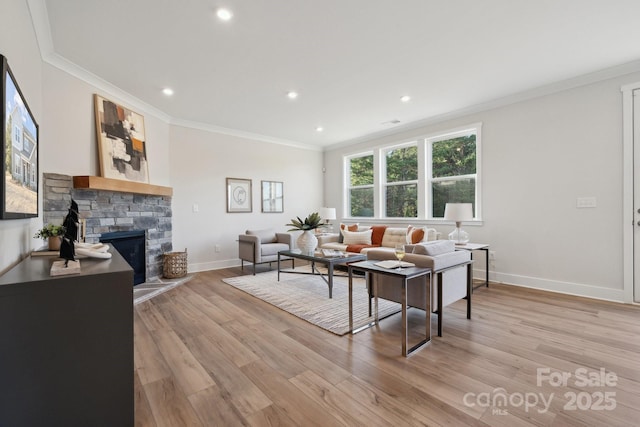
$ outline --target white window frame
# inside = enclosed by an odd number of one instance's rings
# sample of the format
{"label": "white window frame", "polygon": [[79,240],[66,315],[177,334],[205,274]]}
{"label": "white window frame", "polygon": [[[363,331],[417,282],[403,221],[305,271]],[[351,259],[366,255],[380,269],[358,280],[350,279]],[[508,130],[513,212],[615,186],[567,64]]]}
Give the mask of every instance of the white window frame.
{"label": "white window frame", "polygon": [[[481,123],[477,123],[470,126],[456,129],[443,133],[425,138],[427,155],[425,167],[426,174],[426,178],[425,182],[428,194],[427,201],[426,212],[428,220],[443,220],[444,218],[432,216],[433,208],[433,202],[432,183],[436,182],[461,180],[474,178],[476,187],[474,204],[475,208],[474,217],[474,221],[481,221],[482,216],[481,203],[481,165]],[[439,142],[472,134],[476,134],[476,170],[475,174],[461,175],[433,178],[432,155],[433,144]]]}
{"label": "white window frame", "polygon": [[[394,186],[415,184],[417,188],[417,192],[419,195],[420,189],[419,183],[420,177],[419,172],[416,180],[400,181],[391,183],[387,182],[387,156],[390,151],[407,148],[415,146],[417,149],[418,171],[421,169],[419,144],[417,140],[391,146],[387,146],[381,149],[381,159],[383,163],[383,168],[381,168],[380,181],[380,196],[381,204],[380,202],[381,213],[385,213],[380,217],[395,219],[418,219],[421,210],[417,208],[416,217],[390,217],[387,215],[386,208],[387,203],[386,201],[387,187]],[[416,203],[418,208],[420,201],[419,197],[417,197]]]}
{"label": "white window frame", "polygon": [[[388,219],[393,222],[414,221],[423,221],[428,224],[441,224],[447,222],[444,218],[435,218],[431,215],[433,198],[431,182],[439,180],[464,179],[471,177],[475,178],[475,213],[474,220],[469,223],[482,225],[482,123],[478,122],[463,126],[414,138],[400,142],[379,146],[367,151],[362,151],[344,156],[344,193],[343,198],[344,218],[356,220],[369,221]],[[386,153],[390,150],[407,147],[412,145],[417,145],[418,153],[418,178],[417,182],[418,192],[417,218],[393,217],[386,217]],[[472,133],[476,134],[476,174],[456,176],[441,178],[432,178],[432,143],[441,141]],[[374,196],[374,217],[351,217],[350,190],[359,188],[373,188]],[[374,181],[373,185],[367,185],[351,187],[350,182],[350,163],[352,159],[372,155],[373,155]],[[414,181],[392,183],[396,185],[414,183]]]}
{"label": "white window frame", "polygon": [[[344,203],[345,209],[344,216],[347,218],[352,218],[373,219],[378,217],[379,208],[375,205],[378,203],[379,197],[376,197],[376,188],[378,188],[379,171],[378,160],[375,151],[367,151],[354,154],[345,157],[344,166],[345,170],[344,177],[345,181],[343,186],[346,190],[344,196]],[[366,189],[368,188],[373,188],[374,196],[373,217],[351,217],[351,190],[356,189]],[[351,173],[351,161],[354,159],[369,156],[373,156],[373,174],[374,180],[372,184],[352,186],[350,181]]]}

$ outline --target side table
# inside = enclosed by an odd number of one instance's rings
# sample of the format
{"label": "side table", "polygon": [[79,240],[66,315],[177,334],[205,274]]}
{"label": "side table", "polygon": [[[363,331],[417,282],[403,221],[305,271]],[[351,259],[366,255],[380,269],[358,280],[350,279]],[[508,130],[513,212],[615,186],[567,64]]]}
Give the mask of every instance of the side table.
{"label": "side table", "polygon": [[[371,275],[377,274],[391,276],[401,279],[401,291],[402,295],[401,299],[402,315],[402,355],[406,357],[431,341],[431,323],[430,316],[431,308],[430,301],[431,297],[430,295],[432,279],[432,272],[430,268],[410,267],[405,267],[399,270],[394,268],[386,268],[378,266],[376,261],[362,261],[348,264],[349,286],[349,328],[352,334],[356,332],[353,327],[353,271],[360,271],[366,273],[369,278],[366,280],[371,280]],[[426,295],[425,306],[425,338],[415,345],[409,348],[408,340],[407,299],[407,287],[409,279],[416,277],[422,277]],[[374,281],[375,315],[375,325],[378,325],[378,305],[377,286]]]}
{"label": "side table", "polygon": [[[489,244],[479,243],[467,243],[465,244],[456,244],[455,249],[458,250],[465,250],[471,252],[471,256],[473,260],[473,251],[480,250],[485,251],[485,286],[488,287],[489,285]],[[483,285],[481,283],[480,285],[473,287],[474,289]]]}

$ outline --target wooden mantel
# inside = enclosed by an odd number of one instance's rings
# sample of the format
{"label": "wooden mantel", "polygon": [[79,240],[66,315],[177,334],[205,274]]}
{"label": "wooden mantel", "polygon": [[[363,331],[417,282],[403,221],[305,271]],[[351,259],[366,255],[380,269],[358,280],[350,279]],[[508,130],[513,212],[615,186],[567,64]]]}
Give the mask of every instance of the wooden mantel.
{"label": "wooden mantel", "polygon": [[125,192],[139,194],[163,196],[172,196],[174,190],[170,187],[167,187],[142,183],[94,176],[73,176],[73,182],[74,188],[102,190],[120,192]]}

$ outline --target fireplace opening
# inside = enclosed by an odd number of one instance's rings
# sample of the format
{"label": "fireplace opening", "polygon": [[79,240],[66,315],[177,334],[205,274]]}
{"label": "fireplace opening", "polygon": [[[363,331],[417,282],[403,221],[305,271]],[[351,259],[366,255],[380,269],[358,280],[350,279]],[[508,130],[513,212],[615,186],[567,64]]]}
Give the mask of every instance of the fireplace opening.
{"label": "fireplace opening", "polygon": [[135,230],[131,231],[124,231],[103,233],[100,238],[100,242],[110,244],[118,251],[134,270],[134,286],[146,282],[146,252],[145,250],[146,238],[144,230]]}

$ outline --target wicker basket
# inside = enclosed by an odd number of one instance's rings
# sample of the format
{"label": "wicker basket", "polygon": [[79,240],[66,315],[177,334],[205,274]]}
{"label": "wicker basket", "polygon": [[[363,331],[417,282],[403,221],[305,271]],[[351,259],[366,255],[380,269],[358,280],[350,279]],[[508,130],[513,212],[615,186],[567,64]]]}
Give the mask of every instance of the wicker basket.
{"label": "wicker basket", "polygon": [[163,254],[163,277],[171,279],[176,278],[184,277],[187,273],[187,251],[186,247],[184,252],[171,252]]}

